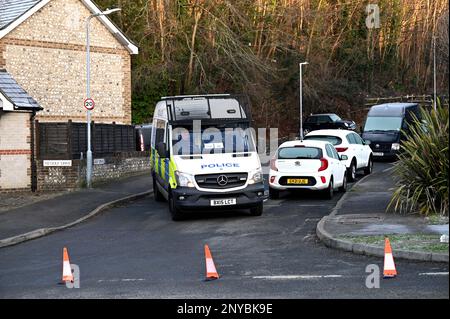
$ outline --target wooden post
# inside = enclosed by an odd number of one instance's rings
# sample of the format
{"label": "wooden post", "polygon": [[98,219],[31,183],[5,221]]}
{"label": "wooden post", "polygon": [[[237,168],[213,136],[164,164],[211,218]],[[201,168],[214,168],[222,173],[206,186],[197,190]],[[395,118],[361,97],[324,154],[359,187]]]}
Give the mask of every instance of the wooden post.
{"label": "wooden post", "polygon": [[[116,137],[116,130],[117,128],[116,123],[114,120],[112,123],[112,133],[113,131],[112,143],[113,147],[112,148],[112,153],[116,153],[117,152]],[[108,151],[109,153],[109,150]]]}
{"label": "wooden post", "polygon": [[38,159],[39,160],[41,156],[40,151],[40,129],[39,120],[35,120],[34,135],[35,133],[35,145],[36,159]]}
{"label": "wooden post", "polygon": [[37,178],[36,155],[36,141],[35,120],[35,112],[33,111],[30,118],[30,132],[31,141],[30,142],[31,154],[30,158],[31,162],[31,190],[32,192],[36,192],[37,188]]}
{"label": "wooden post", "polygon": [[91,131],[91,150],[94,158],[94,156],[96,151],[97,151],[96,138],[95,122],[93,121],[92,120]]}
{"label": "wooden post", "polygon": [[72,159],[72,139],[72,120],[69,119],[67,125],[67,159]]}

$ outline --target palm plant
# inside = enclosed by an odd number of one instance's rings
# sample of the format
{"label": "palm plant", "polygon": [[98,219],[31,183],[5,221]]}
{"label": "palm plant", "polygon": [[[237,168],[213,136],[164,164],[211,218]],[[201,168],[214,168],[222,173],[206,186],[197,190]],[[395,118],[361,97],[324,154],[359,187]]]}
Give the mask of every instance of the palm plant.
{"label": "palm plant", "polygon": [[448,191],[449,149],[449,108],[439,106],[436,111],[430,111],[423,109],[421,112],[421,120],[415,118],[407,134],[407,140],[403,143],[402,152],[399,156],[399,160],[395,166],[394,173],[396,180],[396,189],[390,202],[389,207],[394,207],[395,211],[402,213],[419,211],[418,212],[425,215],[435,214],[448,215],[449,197]]}

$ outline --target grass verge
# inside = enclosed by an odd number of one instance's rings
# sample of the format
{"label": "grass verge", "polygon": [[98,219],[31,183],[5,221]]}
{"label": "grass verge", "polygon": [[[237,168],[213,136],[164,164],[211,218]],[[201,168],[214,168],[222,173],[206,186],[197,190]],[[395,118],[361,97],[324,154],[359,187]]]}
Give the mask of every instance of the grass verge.
{"label": "grass verge", "polygon": [[[389,239],[394,252],[397,249],[419,252],[436,253],[449,253],[449,243],[440,243],[440,235],[436,234],[402,234],[398,235],[391,235],[387,236]],[[385,237],[384,235],[364,236],[359,236],[344,235],[337,237],[340,239],[350,241],[354,243],[365,244],[375,246],[384,247],[384,241]]]}

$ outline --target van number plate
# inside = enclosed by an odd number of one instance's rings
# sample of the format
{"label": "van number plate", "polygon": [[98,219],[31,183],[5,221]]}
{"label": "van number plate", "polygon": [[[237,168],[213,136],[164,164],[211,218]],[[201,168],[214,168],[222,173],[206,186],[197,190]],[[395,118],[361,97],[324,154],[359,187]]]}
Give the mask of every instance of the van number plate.
{"label": "van number plate", "polygon": [[232,199],[215,199],[210,201],[210,205],[213,206],[221,206],[236,205],[236,199],[234,198],[230,198]]}

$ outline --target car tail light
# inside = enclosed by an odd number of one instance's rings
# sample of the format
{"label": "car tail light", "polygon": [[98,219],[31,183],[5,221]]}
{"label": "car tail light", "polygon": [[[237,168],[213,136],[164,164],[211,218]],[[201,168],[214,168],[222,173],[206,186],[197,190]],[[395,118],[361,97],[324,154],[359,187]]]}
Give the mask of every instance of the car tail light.
{"label": "car tail light", "polygon": [[273,184],[275,180],[275,176],[271,176],[270,179],[270,183],[272,183]]}
{"label": "car tail light", "polygon": [[336,147],[336,151],[339,152],[344,152],[348,150],[348,147]]}
{"label": "car tail light", "polygon": [[276,159],[274,158],[275,159],[271,159],[270,162],[270,168],[275,171],[278,171],[278,169],[276,165]]}
{"label": "car tail light", "polygon": [[321,172],[319,171],[323,171],[327,169],[328,167],[328,160],[326,158],[322,158],[320,159],[321,165],[321,166],[318,171]]}
{"label": "car tail light", "polygon": [[324,176],[320,176],[321,180],[322,183],[326,183],[326,177]]}

